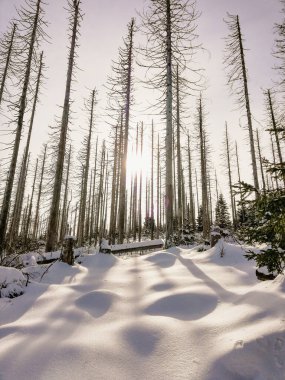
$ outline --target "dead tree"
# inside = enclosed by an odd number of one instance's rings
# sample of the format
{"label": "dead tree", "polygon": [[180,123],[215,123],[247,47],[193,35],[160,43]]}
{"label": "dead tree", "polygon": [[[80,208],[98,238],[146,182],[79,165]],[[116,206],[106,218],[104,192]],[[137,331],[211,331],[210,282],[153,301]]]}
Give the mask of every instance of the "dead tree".
{"label": "dead tree", "polygon": [[35,187],[38,169],[38,158],[36,161],[36,164],[32,188],[31,196],[28,209],[27,216],[25,223],[23,232],[23,236],[24,246],[26,246],[28,240],[30,228],[32,213],[33,201],[34,197]]}
{"label": "dead tree", "polygon": [[[173,216],[174,194],[173,188],[174,184],[173,171],[173,110],[174,98],[173,79],[175,75],[175,69],[178,64],[181,75],[188,72],[197,74],[197,71],[192,71],[190,65],[195,49],[198,46],[194,42],[196,35],[195,31],[196,27],[195,22],[197,15],[194,3],[182,0],[159,0],[151,2],[142,16],[142,29],[146,36],[146,45],[142,51],[145,61],[143,65],[148,67],[148,73],[155,73],[151,76],[146,78],[146,81],[150,87],[161,90],[159,101],[166,121],[165,146],[165,158],[166,162],[165,181],[165,205],[166,227],[165,246],[170,247],[173,233]],[[192,75],[190,87],[194,87],[196,80]]]}
{"label": "dead tree", "polygon": [[82,163],[84,168],[84,174],[82,186],[81,190],[82,206],[80,212],[80,216],[78,220],[78,237],[77,235],[78,240],[77,242],[79,246],[82,246],[84,239],[85,235],[86,211],[87,196],[88,188],[89,168],[90,164],[91,142],[92,133],[94,126],[94,110],[96,102],[96,90],[92,90],[91,96],[87,105],[87,110],[89,114],[89,124],[88,133],[84,140],[83,145],[83,158],[84,162]]}
{"label": "dead tree", "polygon": [[192,169],[191,149],[190,144],[190,137],[188,133],[188,168],[189,190],[189,194],[190,200],[189,198],[190,210],[190,222],[193,229],[194,231],[195,229],[195,212],[194,199],[193,188]]}
{"label": "dead tree", "polygon": [[15,41],[14,43],[17,26],[17,24],[12,22],[11,26],[11,30],[4,35],[0,42],[0,63],[1,67],[3,64],[3,72],[1,72],[0,81],[0,106],[3,99],[3,96],[6,85],[6,81],[9,76],[9,72],[11,71],[11,62],[12,54],[14,49]]}
{"label": "dead tree", "polygon": [[231,160],[231,156],[230,152],[231,150],[228,133],[228,126],[226,122],[225,127],[225,137],[226,157],[227,167],[228,181],[230,193],[231,206],[232,216],[233,226],[236,227],[236,215],[234,198],[233,189],[232,170]]}
{"label": "dead tree", "polygon": [[31,0],[27,3],[28,7],[27,9],[22,8],[19,13],[20,17],[19,21],[25,30],[25,51],[26,53],[22,63],[24,72],[22,84],[21,94],[18,107],[17,121],[17,125],[15,133],[15,138],[13,146],[12,156],[9,168],[9,172],[6,184],[1,211],[0,220],[0,258],[3,254],[3,251],[5,247],[5,238],[10,204],[18,156],[20,142],[23,130],[25,112],[27,105],[27,99],[34,55],[36,45],[44,34],[42,27],[44,22],[43,17],[43,11],[40,0],[35,1]]}
{"label": "dead tree", "polygon": [[133,42],[135,23],[133,18],[128,26],[128,35],[124,42],[124,48],[120,49],[120,61],[121,79],[123,102],[124,116],[123,114],[124,126],[124,134],[123,153],[121,161],[120,183],[119,194],[118,221],[118,232],[119,236],[118,239],[119,243],[123,243],[125,232],[126,216],[125,212],[126,208],[126,185],[127,163],[128,149],[129,129],[130,109],[132,101],[132,90],[133,54]]}
{"label": "dead tree", "polygon": [[67,210],[67,203],[68,199],[69,183],[70,170],[71,160],[71,155],[72,149],[70,144],[67,162],[66,174],[65,185],[64,195],[63,199],[62,214],[60,230],[59,237],[61,244],[63,243],[65,234],[69,233],[68,232],[67,229],[67,217],[68,219]]}
{"label": "dead tree", "polygon": [[[138,210],[138,240],[141,241],[142,225],[142,168],[140,168],[140,179],[139,184],[140,182],[139,189],[139,193]],[[143,150],[143,125],[142,123],[141,130],[141,145],[140,154],[142,158]]]}
{"label": "dead tree", "polygon": [[71,86],[75,64],[76,50],[81,16],[80,9],[80,0],[69,0],[69,12],[70,16],[69,21],[69,29],[71,33],[71,44],[69,52],[67,76],[66,82],[64,103],[63,108],[60,131],[60,135],[57,154],[55,174],[51,203],[47,235],[46,250],[47,252],[55,249],[57,244],[57,228],[59,217],[59,209],[61,193],[63,172],[66,149],[66,144],[69,120],[70,106]]}
{"label": "dead tree", "polygon": [[200,158],[201,178],[202,200],[202,207],[203,213],[202,217],[203,223],[203,236],[205,239],[209,238],[210,226],[209,211],[208,186],[207,182],[208,182],[206,155],[206,148],[204,120],[204,114],[202,100],[202,96],[200,96],[198,103],[198,124],[199,142]]}
{"label": "dead tree", "polygon": [[[150,208],[151,226],[151,239],[154,239],[154,194],[154,125],[152,120],[151,144],[151,180],[150,199]],[[148,212],[147,215],[148,217]]]}
{"label": "dead tree", "polygon": [[43,51],[40,56],[39,67],[37,76],[36,85],[31,115],[29,126],[28,134],[23,156],[18,184],[16,192],[16,197],[14,206],[12,214],[11,229],[10,227],[9,237],[10,241],[14,240],[18,233],[19,226],[22,209],[25,190],[26,182],[26,170],[29,152],[30,150],[30,144],[34,121],[36,109],[39,98],[39,91],[41,83],[43,67]]}
{"label": "dead tree", "polygon": [[35,214],[33,227],[32,238],[35,239],[36,239],[39,226],[39,219],[40,205],[42,194],[42,190],[44,177],[46,160],[47,145],[45,145],[43,154],[41,170],[40,178],[38,188],[38,194],[37,198]]}
{"label": "dead tree", "polygon": [[247,126],[249,134],[249,138],[251,157],[251,162],[253,173],[254,186],[256,191],[256,195],[258,194],[259,188],[258,176],[256,158],[253,129],[252,122],[252,118],[249,95],[247,72],[245,61],[244,46],[244,42],[240,27],[239,16],[237,15],[232,15],[228,14],[228,18],[226,22],[229,30],[229,34],[226,39],[226,53],[224,63],[225,63],[228,75],[228,83],[232,91],[237,97],[238,104],[246,110],[247,120]]}
{"label": "dead tree", "polygon": [[259,135],[258,129],[256,129],[256,135],[257,149],[259,161],[260,167],[261,178],[262,180],[263,189],[264,193],[266,191],[266,187],[264,171],[262,159],[262,155],[261,151]]}

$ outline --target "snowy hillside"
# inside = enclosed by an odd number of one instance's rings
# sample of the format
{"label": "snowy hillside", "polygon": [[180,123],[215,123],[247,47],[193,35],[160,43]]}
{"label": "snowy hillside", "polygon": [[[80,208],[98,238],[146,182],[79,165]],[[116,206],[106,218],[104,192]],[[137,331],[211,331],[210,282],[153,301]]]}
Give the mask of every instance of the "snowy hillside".
{"label": "snowy hillside", "polygon": [[0,380],[75,380],[80,379],[89,380],[172,380],[176,379],[195,380],[274,380],[285,380],[285,276],[279,276],[272,282],[260,282],[256,279],[254,264],[244,259],[241,249],[233,245],[226,245],[223,259],[216,247],[204,252],[176,248],[139,257],[119,258],[111,255],[95,254],[80,258],[81,263],[71,267],[59,262],[55,263],[43,277],[41,283],[34,282],[25,289],[25,294],[12,300],[5,298],[0,299]]}

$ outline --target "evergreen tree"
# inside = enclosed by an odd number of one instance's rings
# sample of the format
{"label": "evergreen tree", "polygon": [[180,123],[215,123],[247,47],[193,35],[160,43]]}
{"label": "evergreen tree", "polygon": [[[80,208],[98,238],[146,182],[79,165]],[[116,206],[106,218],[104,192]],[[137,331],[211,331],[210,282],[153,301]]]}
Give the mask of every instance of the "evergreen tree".
{"label": "evergreen tree", "polygon": [[285,190],[272,190],[264,192],[257,200],[248,201],[247,211],[249,215],[248,221],[251,223],[246,223],[241,229],[241,234],[244,240],[250,244],[266,244],[266,248],[260,250],[259,252],[248,250],[245,256],[250,260],[255,260],[258,268],[266,266],[270,273],[280,273],[284,272],[285,266],[285,204],[284,200],[285,194]]}
{"label": "evergreen tree", "polygon": [[215,210],[215,224],[221,228],[223,229],[226,228],[230,228],[231,226],[230,214],[229,213],[228,206],[222,194],[219,194],[219,195]]}

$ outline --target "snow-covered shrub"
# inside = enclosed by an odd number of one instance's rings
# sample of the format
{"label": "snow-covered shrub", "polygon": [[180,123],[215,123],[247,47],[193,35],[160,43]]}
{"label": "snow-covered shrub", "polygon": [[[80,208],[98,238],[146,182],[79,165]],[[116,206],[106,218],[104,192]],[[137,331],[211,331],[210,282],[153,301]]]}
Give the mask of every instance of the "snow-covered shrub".
{"label": "snow-covered shrub", "polygon": [[26,281],[26,280],[22,272],[14,268],[0,266],[0,297],[4,297],[13,298],[23,294]]}

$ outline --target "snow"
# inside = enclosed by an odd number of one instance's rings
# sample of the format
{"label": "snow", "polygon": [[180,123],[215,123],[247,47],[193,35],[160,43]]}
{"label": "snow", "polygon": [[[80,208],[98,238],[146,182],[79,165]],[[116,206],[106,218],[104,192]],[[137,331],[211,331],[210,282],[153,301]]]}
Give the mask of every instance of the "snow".
{"label": "snow", "polygon": [[26,280],[22,272],[14,268],[4,267],[0,266],[0,298],[3,297],[7,297],[12,298],[18,295],[20,295],[24,293],[24,288],[26,281]]}
{"label": "snow", "polygon": [[[144,256],[119,258],[112,255],[92,254],[80,257],[80,262],[71,267],[61,262],[54,262],[43,276],[41,282],[31,282],[22,296],[12,299],[0,298],[0,380],[56,380],[90,379],[103,380],[197,380],[285,380],[285,278],[281,274],[273,281],[260,282],[256,279],[254,263],[245,259],[239,246],[224,243],[200,253],[196,248],[188,249],[172,248],[167,251],[159,251]],[[34,266],[33,271],[39,270],[40,266]],[[225,254],[221,258],[221,248]]]}

